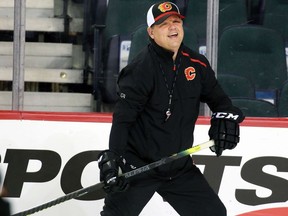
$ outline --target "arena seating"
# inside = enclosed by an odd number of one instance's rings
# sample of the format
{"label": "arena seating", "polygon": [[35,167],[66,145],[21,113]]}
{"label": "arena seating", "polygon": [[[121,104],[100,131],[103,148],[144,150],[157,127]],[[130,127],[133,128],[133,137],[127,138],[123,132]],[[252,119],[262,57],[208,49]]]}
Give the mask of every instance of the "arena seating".
{"label": "arena seating", "polygon": [[[217,74],[231,74],[246,77],[255,86],[256,92],[256,98],[257,96],[257,92],[261,93],[266,92],[269,99],[271,92],[275,97],[277,96],[277,92],[281,87],[284,81],[287,80],[287,71],[284,41],[279,32],[257,25],[243,25],[239,26],[234,26],[227,29],[221,35],[219,43]],[[270,98],[272,100],[276,103],[277,98]]]}
{"label": "arena seating", "polygon": [[240,108],[246,117],[278,117],[278,113],[276,105],[273,104],[264,100],[255,99],[247,98],[232,98],[232,103],[236,106]]}

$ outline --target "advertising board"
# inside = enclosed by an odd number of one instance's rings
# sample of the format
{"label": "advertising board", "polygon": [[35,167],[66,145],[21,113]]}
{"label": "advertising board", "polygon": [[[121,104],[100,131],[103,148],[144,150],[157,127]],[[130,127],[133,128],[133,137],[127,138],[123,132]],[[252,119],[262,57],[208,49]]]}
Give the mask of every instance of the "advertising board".
{"label": "advertising board", "polygon": [[[111,114],[105,114],[89,113],[85,114],[69,113],[56,113],[0,112],[0,128],[1,134],[0,141],[1,145],[0,152],[0,172],[9,195],[5,198],[11,205],[12,214],[30,209],[74,191],[90,186],[99,182],[99,172],[97,164],[97,156],[100,151],[107,149],[111,122]],[[217,157],[208,148],[192,155],[194,160],[213,188],[217,192],[227,208],[228,216],[265,216],[270,215],[281,216],[288,215],[288,119],[267,119],[247,118],[241,126],[240,142],[234,150],[226,150],[221,157]],[[36,216],[60,215],[81,216],[99,215],[103,205],[103,199],[99,199],[96,194],[91,194],[70,200],[35,213]],[[174,216],[178,215],[168,203],[164,201],[159,195],[155,195],[143,210],[140,216],[163,215],[169,215]],[[209,118],[199,117],[194,133],[195,139],[194,145],[208,141]]]}

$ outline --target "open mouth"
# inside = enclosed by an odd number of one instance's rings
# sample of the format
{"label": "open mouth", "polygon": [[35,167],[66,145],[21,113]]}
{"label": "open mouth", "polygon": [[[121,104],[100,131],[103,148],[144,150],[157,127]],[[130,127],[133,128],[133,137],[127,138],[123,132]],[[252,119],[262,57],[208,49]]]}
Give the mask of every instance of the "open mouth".
{"label": "open mouth", "polygon": [[168,36],[170,38],[174,38],[178,36],[178,33],[173,33]]}

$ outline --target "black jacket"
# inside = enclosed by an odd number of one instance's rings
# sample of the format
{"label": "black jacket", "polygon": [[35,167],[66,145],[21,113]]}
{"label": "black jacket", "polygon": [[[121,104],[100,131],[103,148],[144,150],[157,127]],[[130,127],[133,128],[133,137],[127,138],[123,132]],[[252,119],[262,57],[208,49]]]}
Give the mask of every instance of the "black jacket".
{"label": "black jacket", "polygon": [[[230,100],[219,85],[215,77],[214,73],[205,57],[193,51],[182,44],[178,52],[175,63],[172,58],[173,53],[162,48],[152,41],[129,65],[127,65],[121,72],[118,79],[119,91],[119,99],[115,107],[112,126],[110,136],[109,149],[114,151],[124,156],[128,162],[136,166],[140,166],[160,159],[160,158],[174,154],[191,147],[193,143],[193,134],[194,128],[199,112],[200,102],[206,102],[213,112],[218,111],[232,111],[240,114],[239,110],[233,106]],[[175,176],[187,163],[189,157],[185,157],[170,164],[159,168],[160,175],[167,176]],[[171,108],[171,117],[165,122],[166,117],[165,113],[169,107],[168,88],[171,93],[172,87],[173,93]],[[177,74],[176,83],[173,75]]]}

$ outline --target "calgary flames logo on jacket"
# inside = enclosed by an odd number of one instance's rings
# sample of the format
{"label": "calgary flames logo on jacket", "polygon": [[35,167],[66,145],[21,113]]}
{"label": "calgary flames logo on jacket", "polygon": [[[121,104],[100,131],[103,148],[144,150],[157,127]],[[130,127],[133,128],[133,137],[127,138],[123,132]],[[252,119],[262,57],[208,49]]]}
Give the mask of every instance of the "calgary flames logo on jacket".
{"label": "calgary flames logo on jacket", "polygon": [[190,66],[191,67],[186,68],[184,71],[187,81],[189,81],[194,80],[194,79],[196,76],[196,71],[194,67]]}
{"label": "calgary flames logo on jacket", "polygon": [[169,3],[165,2],[165,3],[160,4],[158,7],[159,10],[164,13],[164,12],[169,11],[172,9],[172,5]]}

